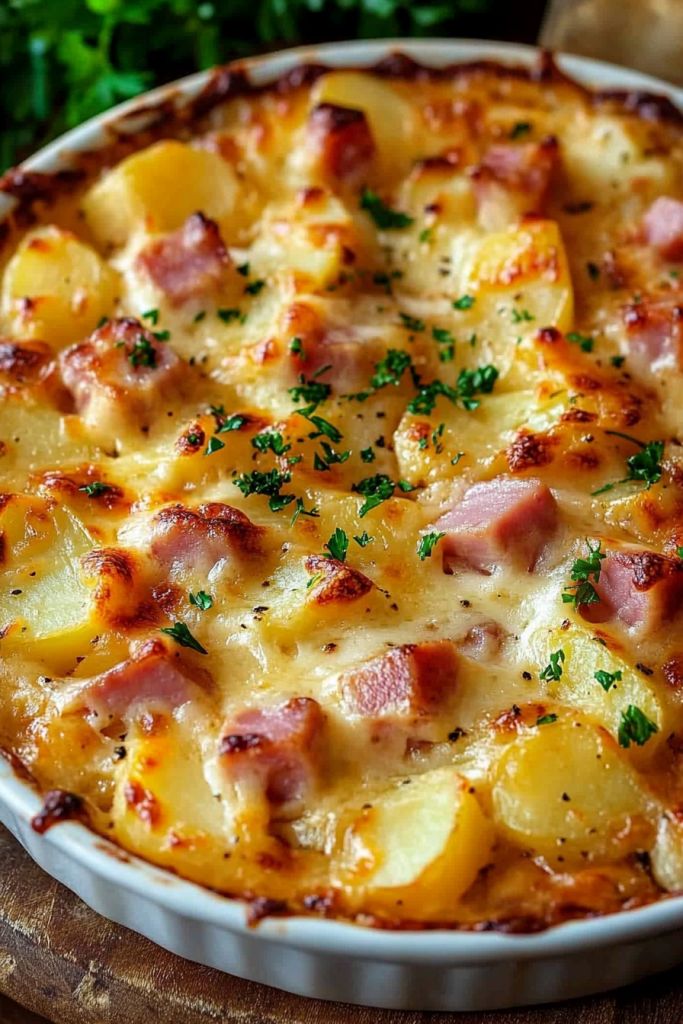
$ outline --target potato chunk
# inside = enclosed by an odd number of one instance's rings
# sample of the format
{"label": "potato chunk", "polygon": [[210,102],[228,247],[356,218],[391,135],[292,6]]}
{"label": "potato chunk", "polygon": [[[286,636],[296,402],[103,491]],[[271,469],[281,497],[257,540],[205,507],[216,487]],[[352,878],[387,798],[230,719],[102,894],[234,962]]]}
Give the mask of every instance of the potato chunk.
{"label": "potato chunk", "polygon": [[452,914],[458,900],[474,881],[478,872],[487,862],[491,849],[493,832],[466,780],[451,769],[439,769],[413,778],[377,799],[370,808],[363,811],[347,831],[344,838],[346,854],[351,864],[350,885],[360,887],[363,906],[369,910],[433,921]]}
{"label": "potato chunk", "polygon": [[93,185],[84,197],[82,205],[89,228],[100,245],[117,247],[125,244],[131,233],[143,227],[150,232],[169,232],[180,228],[190,215],[198,211],[219,223],[229,217],[234,207],[237,189],[236,179],[230,166],[216,153],[192,147],[179,141],[165,140],[127,158]]}
{"label": "potato chunk", "polygon": [[71,232],[50,225],[37,228],[25,235],[7,266],[3,279],[2,312],[14,337],[39,338],[57,347],[79,340],[93,330],[102,316],[111,314],[117,291],[117,275],[100,258],[92,248],[75,237]]}
{"label": "potato chunk", "polygon": [[679,892],[683,890],[683,823],[678,816],[670,815],[663,815],[660,821],[654,846],[650,852],[652,871],[656,881],[665,889],[672,892]]}
{"label": "potato chunk", "polygon": [[492,791],[493,811],[498,823],[513,841],[545,856],[555,868],[558,863],[580,863],[588,858],[619,859],[648,843],[653,829],[648,817],[655,804],[640,782],[617,745],[605,731],[585,720],[570,717],[567,711],[557,722],[541,725],[511,742],[496,765]]}
{"label": "potato chunk", "polygon": [[486,236],[474,251],[467,273],[465,289],[478,295],[478,301],[491,300],[496,304],[509,300],[512,322],[517,328],[510,328],[508,333],[524,333],[530,323],[534,329],[553,326],[563,331],[571,330],[573,315],[573,292],[566,254],[558,225],[554,221],[535,219]]}

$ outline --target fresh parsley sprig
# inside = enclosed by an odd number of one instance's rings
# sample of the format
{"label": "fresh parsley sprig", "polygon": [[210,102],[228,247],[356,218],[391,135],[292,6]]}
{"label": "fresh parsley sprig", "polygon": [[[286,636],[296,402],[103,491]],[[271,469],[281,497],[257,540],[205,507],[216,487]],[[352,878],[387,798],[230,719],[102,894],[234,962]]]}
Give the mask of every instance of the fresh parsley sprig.
{"label": "fresh parsley sprig", "polygon": [[601,562],[607,555],[601,551],[601,541],[596,542],[596,546],[592,546],[590,540],[586,539],[589,554],[587,558],[577,558],[573,563],[570,574],[574,582],[566,587],[562,595],[562,602],[570,604],[574,604],[576,607],[598,603],[600,599],[593,583],[599,582],[601,570]]}

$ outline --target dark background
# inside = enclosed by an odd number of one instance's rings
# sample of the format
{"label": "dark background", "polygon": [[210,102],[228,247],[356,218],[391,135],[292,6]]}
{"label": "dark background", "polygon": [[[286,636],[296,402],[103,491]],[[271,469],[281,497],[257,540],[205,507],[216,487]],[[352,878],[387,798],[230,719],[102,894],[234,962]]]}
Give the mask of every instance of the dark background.
{"label": "dark background", "polygon": [[303,43],[389,36],[458,36],[535,42],[547,0],[303,0],[85,0],[0,0],[0,172],[66,129],[123,100],[198,69],[238,57]]}

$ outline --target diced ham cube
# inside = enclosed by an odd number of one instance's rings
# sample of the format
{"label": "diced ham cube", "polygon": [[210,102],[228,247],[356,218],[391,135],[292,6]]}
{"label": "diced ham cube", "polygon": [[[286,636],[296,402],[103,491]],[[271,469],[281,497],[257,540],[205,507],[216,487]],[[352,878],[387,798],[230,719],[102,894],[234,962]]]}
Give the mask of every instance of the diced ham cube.
{"label": "diced ham cube", "polygon": [[344,706],[351,713],[366,717],[388,716],[427,716],[442,710],[454,693],[459,661],[455,646],[448,640],[427,643],[402,645],[341,676],[339,680],[339,688]]}
{"label": "diced ham cube", "polygon": [[56,697],[56,702],[62,712],[85,711],[97,729],[104,729],[113,721],[127,721],[143,711],[170,714],[176,708],[189,701],[199,699],[210,682],[209,674],[202,670],[196,670],[202,685],[190,677],[179,656],[170,652],[161,640],[149,640],[142,643],[131,657],[100,675],[75,682]]}
{"label": "diced ham cube", "polygon": [[153,518],[151,525],[150,549],[153,557],[170,571],[185,571],[194,570],[205,575],[220,561],[238,559],[258,555],[262,550],[262,540],[265,530],[255,524],[241,511],[227,504],[215,502],[201,505],[196,510],[178,504],[161,509]]}
{"label": "diced ham cube", "polygon": [[492,480],[476,484],[468,489],[459,503],[437,521],[431,529],[446,534],[440,544],[445,572],[452,572],[455,566],[463,566],[487,574],[504,565],[531,572],[556,529],[558,516],[556,502],[550,490],[539,479],[499,477]]}
{"label": "diced ham cube", "polygon": [[683,202],[667,196],[661,196],[654,201],[643,218],[643,226],[647,242],[655,248],[664,259],[675,261],[683,261]]}
{"label": "diced ham cube", "polygon": [[[302,373],[310,377],[328,367],[321,377],[322,381],[328,381],[336,394],[345,394],[358,391],[367,386],[375,365],[383,355],[383,343],[375,336],[364,337],[359,328],[348,325],[327,325],[319,311],[307,303],[296,302],[287,308],[282,320],[282,331],[290,357],[292,366],[297,375]],[[298,338],[299,344],[295,350],[290,349],[292,338]]]}
{"label": "diced ham cube", "polygon": [[542,213],[549,193],[552,179],[559,162],[559,147],[555,138],[549,137],[538,143],[532,142],[522,144],[500,143],[491,146],[478,166],[473,169],[471,175],[481,223],[488,230],[498,230],[515,218],[527,213]]}
{"label": "diced ham cube", "polygon": [[316,791],[322,772],[325,716],[319,704],[311,698],[297,697],[277,706],[246,709],[224,724],[219,745],[219,754],[226,773],[232,781],[260,791],[281,815],[308,800]]}
{"label": "diced ham cube", "polygon": [[180,305],[189,300],[203,297],[215,291],[224,281],[227,269],[231,266],[231,260],[216,223],[198,212],[191,215],[181,228],[161,239],[154,241],[138,254],[137,263],[149,276],[155,285],[165,293],[172,305]]}
{"label": "diced ham cube", "polygon": [[305,567],[315,581],[308,590],[308,600],[319,605],[347,603],[354,601],[367,594],[374,586],[371,580],[359,571],[336,559],[318,555],[310,555],[305,560]]}
{"label": "diced ham cube", "polygon": [[655,371],[669,367],[680,368],[683,361],[683,305],[670,302],[643,302],[626,305],[624,312],[624,320],[627,331],[627,339],[631,355],[641,367]]}
{"label": "diced ham cube", "polygon": [[603,622],[616,618],[643,635],[651,633],[678,614],[683,608],[683,562],[648,550],[607,551],[606,557],[601,563],[600,579],[593,584],[601,602],[581,606],[581,614],[591,622]]}
{"label": "diced ham cube", "polygon": [[370,128],[362,110],[343,107],[328,103],[321,103],[312,110],[308,122],[309,137],[318,153],[322,169],[326,176],[342,180],[350,184],[359,183],[367,172],[375,152],[375,147]]}
{"label": "diced ham cube", "polygon": [[5,384],[11,387],[28,383],[34,383],[44,377],[49,370],[52,358],[52,350],[45,342],[28,340],[21,342],[0,339],[0,383]]}
{"label": "diced ham cube", "polygon": [[182,390],[185,365],[168,345],[160,342],[135,318],[122,318],[109,321],[93,333],[88,339],[65,350],[58,356],[63,381],[73,400],[76,410],[101,435],[116,433],[119,429],[143,424],[171,389]]}

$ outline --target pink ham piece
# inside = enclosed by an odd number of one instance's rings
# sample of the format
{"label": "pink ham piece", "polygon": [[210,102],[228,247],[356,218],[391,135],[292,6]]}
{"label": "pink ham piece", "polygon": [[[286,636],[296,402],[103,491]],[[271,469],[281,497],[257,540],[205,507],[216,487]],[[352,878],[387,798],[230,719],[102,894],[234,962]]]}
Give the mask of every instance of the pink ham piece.
{"label": "pink ham piece", "polygon": [[149,276],[155,285],[165,293],[172,305],[178,306],[191,299],[201,298],[214,291],[224,282],[226,272],[232,262],[217,225],[199,211],[190,216],[181,228],[163,238],[153,242],[140,252],[136,262]]}
{"label": "pink ham piece", "polygon": [[233,782],[256,786],[281,813],[288,806],[304,803],[315,793],[322,772],[325,716],[319,704],[311,698],[297,697],[282,704],[270,707],[246,709],[224,724],[219,745],[219,753],[225,771]]}
{"label": "pink ham piece", "polygon": [[664,623],[672,619],[683,607],[683,562],[651,551],[634,549],[608,552],[602,562],[599,580],[593,584],[601,602],[582,606],[580,610],[583,617],[592,622],[604,622],[615,618],[642,634],[652,633]]}
{"label": "pink ham piece", "polygon": [[184,365],[168,344],[161,343],[135,318],[121,318],[108,321],[85,341],[70,347],[60,354],[59,362],[62,379],[73,400],[77,412],[101,433],[115,432],[119,426],[146,419],[170,389],[182,389]]}
{"label": "pink ham piece", "polygon": [[655,248],[664,259],[675,261],[683,261],[683,202],[667,196],[660,196],[652,204],[643,218],[643,226],[645,237],[648,243]]}
{"label": "pink ham piece", "polygon": [[[172,654],[160,640],[149,640],[143,642],[133,653],[131,657],[100,675],[79,681],[59,695],[57,702],[62,712],[85,711],[98,729],[106,728],[113,721],[130,720],[142,711],[158,711],[168,714],[181,705],[201,697],[204,689],[189,676],[185,667],[177,654]],[[204,670],[196,670],[205,685],[211,681]]]}
{"label": "pink ham piece", "polygon": [[683,305],[670,302],[653,302],[643,301],[625,306],[623,314],[630,354],[642,368],[657,371],[663,368],[681,366],[683,353]]}
{"label": "pink ham piece", "polygon": [[558,515],[556,501],[548,488],[540,480],[533,478],[519,479],[499,476],[493,480],[476,484],[468,489],[459,503],[437,521],[431,529],[446,534],[440,543],[445,573],[450,573],[458,565],[488,574],[503,565],[531,572],[556,528]]}
{"label": "pink ham piece", "polygon": [[266,530],[254,524],[242,511],[226,504],[215,502],[201,505],[195,510],[179,504],[164,508],[156,513],[152,521],[150,549],[153,557],[170,571],[183,571],[194,570],[205,575],[221,560],[233,560],[258,555],[262,550],[261,540]]}
{"label": "pink ham piece", "polygon": [[369,167],[375,152],[375,147],[370,128],[362,110],[343,107],[328,103],[321,103],[312,110],[308,122],[308,134],[319,156],[321,167],[326,176],[335,178],[351,184],[360,182]]}
{"label": "pink ham piece", "polygon": [[559,162],[559,148],[555,137],[548,137],[540,142],[532,142],[521,144],[501,143],[491,146],[478,166],[473,169],[471,177],[482,223],[489,231],[502,228],[513,219],[527,213],[541,214],[549,193],[552,179]]}
{"label": "pink ham piece", "polygon": [[454,693],[459,664],[458,656],[454,644],[446,640],[426,643],[401,645],[341,676],[339,680],[339,689],[344,707],[350,713],[364,717],[393,716],[403,717],[428,716],[442,710]]}

